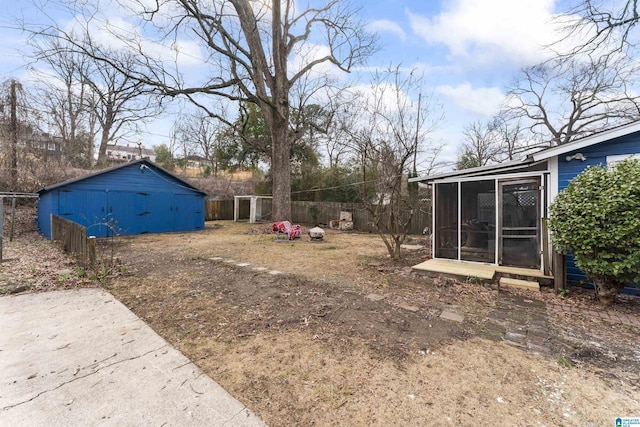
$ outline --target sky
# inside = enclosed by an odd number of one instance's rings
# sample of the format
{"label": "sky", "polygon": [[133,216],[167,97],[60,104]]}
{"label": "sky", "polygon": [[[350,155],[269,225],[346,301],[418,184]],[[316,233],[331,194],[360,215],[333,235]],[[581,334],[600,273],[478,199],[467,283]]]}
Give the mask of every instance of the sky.
{"label": "sky", "polygon": [[[368,22],[367,29],[378,33],[381,48],[365,65],[356,69],[352,76],[363,82],[369,81],[373,71],[401,65],[405,69],[417,69],[424,73],[426,92],[432,94],[442,106],[445,117],[432,137],[433,141],[446,145],[441,155],[444,161],[454,161],[463,138],[463,128],[473,122],[488,120],[497,112],[507,87],[516,77],[521,68],[539,63],[550,56],[544,47],[558,39],[560,35],[553,29],[557,25],[554,20],[568,9],[567,3],[550,0],[371,0],[362,2],[361,17]],[[28,61],[21,52],[26,49],[25,36],[16,26],[16,19],[36,23],[59,19],[60,12],[53,3],[44,3],[42,10],[34,7],[30,0],[18,0],[4,3],[0,24],[0,80],[14,78],[22,81],[31,78]],[[147,126],[147,131],[138,137],[147,147],[167,143],[173,121],[170,114]]]}

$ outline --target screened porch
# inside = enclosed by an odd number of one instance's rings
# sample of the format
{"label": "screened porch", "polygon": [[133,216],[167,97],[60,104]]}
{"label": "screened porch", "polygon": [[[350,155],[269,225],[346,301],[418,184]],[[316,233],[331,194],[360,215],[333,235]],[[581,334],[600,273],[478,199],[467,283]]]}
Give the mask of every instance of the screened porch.
{"label": "screened porch", "polygon": [[541,265],[541,242],[542,205],[541,176],[507,178],[485,178],[461,179],[449,182],[434,182],[434,231],[433,248],[434,258],[478,262],[517,267],[540,269]]}

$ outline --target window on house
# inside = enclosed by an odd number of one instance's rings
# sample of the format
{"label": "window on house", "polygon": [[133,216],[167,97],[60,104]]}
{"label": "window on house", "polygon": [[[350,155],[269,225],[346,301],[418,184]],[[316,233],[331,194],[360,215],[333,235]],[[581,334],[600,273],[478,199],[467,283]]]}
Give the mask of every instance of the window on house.
{"label": "window on house", "polygon": [[631,159],[636,159],[640,160],[640,154],[636,153],[631,153],[633,154],[613,155],[607,156],[606,159],[607,166],[610,167],[614,166],[618,163],[624,160]]}

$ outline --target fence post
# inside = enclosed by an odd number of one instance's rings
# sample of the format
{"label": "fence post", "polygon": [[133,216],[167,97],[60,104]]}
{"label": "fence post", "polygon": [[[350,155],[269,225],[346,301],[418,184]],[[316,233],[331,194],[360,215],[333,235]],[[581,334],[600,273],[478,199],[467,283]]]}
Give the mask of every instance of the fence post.
{"label": "fence post", "polygon": [[92,268],[95,265],[96,257],[96,237],[94,236],[89,236],[87,240],[88,251],[89,263]]}
{"label": "fence post", "polygon": [[554,289],[557,293],[566,288],[566,257],[561,253],[554,251],[553,254],[553,271],[552,273],[554,277]]}
{"label": "fence post", "polygon": [[12,204],[11,217],[10,226],[9,241],[11,242],[13,241],[14,229],[15,216],[16,204],[16,197],[12,197]]}

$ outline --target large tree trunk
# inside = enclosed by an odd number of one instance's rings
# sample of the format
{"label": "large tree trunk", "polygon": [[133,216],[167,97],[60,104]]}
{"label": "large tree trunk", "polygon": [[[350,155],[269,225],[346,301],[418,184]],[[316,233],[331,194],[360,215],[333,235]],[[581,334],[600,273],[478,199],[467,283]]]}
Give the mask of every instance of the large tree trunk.
{"label": "large tree trunk", "polygon": [[288,137],[288,133],[287,118],[274,117],[271,129],[272,146],[271,167],[271,174],[273,182],[272,195],[273,193],[272,206],[272,219],[275,221],[291,220],[291,167],[290,160],[291,144]]}
{"label": "large tree trunk", "polygon": [[109,142],[109,135],[108,130],[103,129],[102,131],[99,148],[98,154],[97,165],[101,167],[107,165],[107,146]]}
{"label": "large tree trunk", "polygon": [[267,79],[266,83],[270,87],[273,104],[270,129],[271,133],[271,173],[273,181],[272,218],[279,221],[287,220],[291,221],[291,144],[288,133],[289,125],[289,94],[290,86],[287,73],[287,42],[286,37],[283,33],[283,26],[280,0],[272,0],[272,35],[273,79]]}

